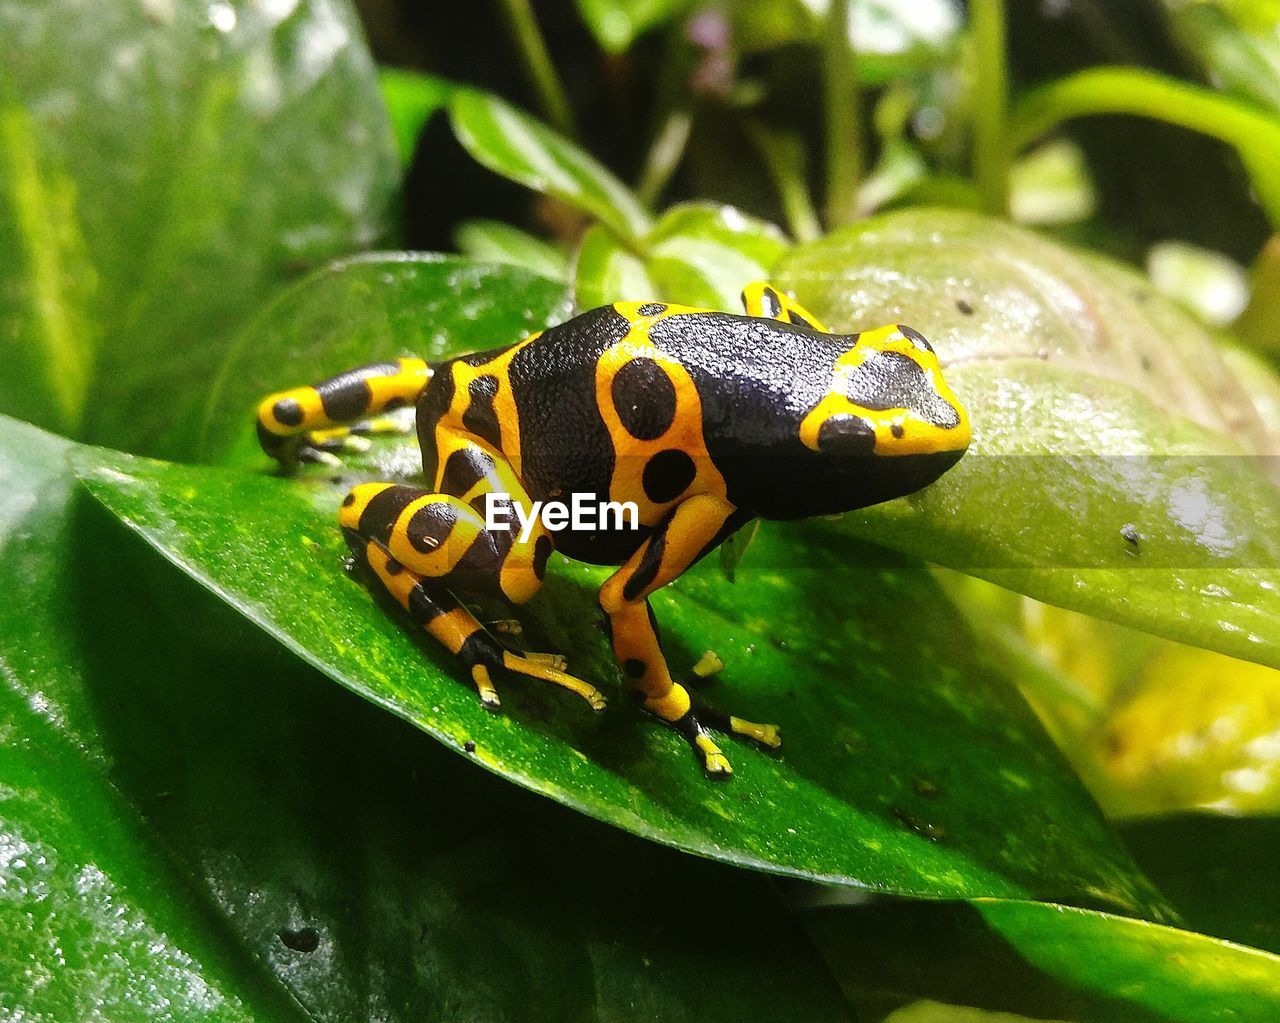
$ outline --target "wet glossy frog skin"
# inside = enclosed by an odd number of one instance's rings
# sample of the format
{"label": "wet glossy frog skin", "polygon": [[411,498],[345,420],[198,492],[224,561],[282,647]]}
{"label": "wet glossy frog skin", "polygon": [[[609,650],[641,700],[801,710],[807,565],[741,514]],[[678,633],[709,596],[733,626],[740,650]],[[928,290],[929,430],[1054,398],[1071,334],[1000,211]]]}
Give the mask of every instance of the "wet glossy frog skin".
{"label": "wet glossy frog skin", "polygon": [[[517,652],[496,639],[455,597],[455,593],[490,594],[520,605],[536,594],[552,551],[583,561],[620,566],[599,591],[617,662],[645,708],[687,738],[710,776],[727,777],[732,769],[708,729],[742,735],[770,748],[780,744],[777,726],[746,721],[696,703],[669,671],[647,597],[690,567],[751,518],[790,519],[852,510],[914,492],[934,481],[959,459],[971,440],[967,413],[945,382],[933,349],[919,333],[898,323],[851,335],[833,334],[789,297],[760,282],[743,292],[746,316],[656,302],[622,302],[592,310],[512,345],[435,364],[411,357],[359,367],[320,383],[270,394],[259,405],[257,429],[264,450],[283,464],[336,460],[336,452],[362,444],[361,434],[382,428],[381,413],[413,404],[428,489],[385,483],[360,484],[346,496],[338,519],[354,555],[404,606],[412,618],[459,658],[487,706],[499,706],[493,677],[503,671],[544,679],[576,692],[598,710],[606,703],[596,687],[569,674],[560,655]],[[547,502],[571,502],[575,495],[635,507],[635,523],[618,517],[581,528],[548,529]],[[496,508],[512,523],[530,519],[529,530],[488,528],[486,516]]]}

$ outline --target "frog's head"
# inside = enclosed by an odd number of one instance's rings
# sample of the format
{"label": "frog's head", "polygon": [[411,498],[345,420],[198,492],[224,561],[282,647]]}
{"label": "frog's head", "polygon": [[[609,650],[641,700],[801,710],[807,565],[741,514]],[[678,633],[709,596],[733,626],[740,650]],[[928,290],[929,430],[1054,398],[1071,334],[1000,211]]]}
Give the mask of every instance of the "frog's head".
{"label": "frog's head", "polygon": [[804,416],[799,426],[800,443],[817,454],[815,479],[825,490],[820,502],[829,505],[823,511],[849,510],[916,491],[934,481],[957,462],[972,438],[968,415],[943,378],[937,357],[927,339],[907,326],[891,325],[841,339],[852,344],[836,358],[826,393]]}

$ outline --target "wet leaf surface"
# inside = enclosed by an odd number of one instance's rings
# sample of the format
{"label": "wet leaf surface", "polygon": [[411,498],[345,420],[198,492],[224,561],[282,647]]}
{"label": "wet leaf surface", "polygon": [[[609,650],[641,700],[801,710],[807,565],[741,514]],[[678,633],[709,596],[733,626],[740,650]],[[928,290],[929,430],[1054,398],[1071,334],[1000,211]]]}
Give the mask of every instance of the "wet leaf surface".
{"label": "wet leaf surface", "polygon": [[[81,456],[80,469],[92,493],[156,549],[329,676],[506,778],[645,837],[738,864],[891,891],[943,896],[1010,894],[1054,897],[1159,915],[1161,903],[1131,866],[1084,792],[1014,691],[973,648],[972,638],[925,572],[893,561],[852,564],[839,547],[815,545],[800,565],[782,530],[764,529],[731,588],[714,565],[705,565],[653,600],[676,669],[711,647],[730,665],[708,697],[744,717],[781,722],[788,742],[780,758],[733,743],[736,777],[719,787],[703,778],[682,739],[641,716],[618,692],[618,674],[597,623],[596,590],[607,571],[561,561],[524,617],[540,647],[565,652],[577,673],[605,686],[613,702],[599,717],[573,696],[537,683],[503,681],[504,713],[487,713],[449,659],[341,570],[344,549],[332,513],[353,477],[283,480],[258,473],[178,466],[98,452]],[[927,608],[931,625],[926,638],[903,608]]]}
{"label": "wet leaf surface", "polygon": [[1031,1017],[1118,1023],[1234,1021],[1264,1023],[1280,1013],[1280,959],[1268,953],[1167,926],[1052,904],[985,900],[965,904],[929,904],[884,900],[865,905],[836,905],[817,892],[793,892],[812,937],[863,1018],[878,1019],[888,1010],[922,999]]}
{"label": "wet leaf surface", "polygon": [[1247,659],[1280,666],[1280,495],[1272,474],[1277,446],[1265,410],[1250,400],[1267,389],[1237,374],[1236,365],[1188,315],[1158,296],[1138,275],[1120,266],[1070,251],[1013,226],[954,211],[910,211],[868,221],[784,256],[776,278],[836,329],[855,330],[890,321],[912,324],[935,343],[949,381],[971,411],[975,442],[957,468],[920,494],[845,518],[838,528],[986,578],[1040,599]]}
{"label": "wet leaf surface", "polygon": [[91,18],[71,0],[35,4],[8,0],[0,5],[0,261],[0,354],[23,370],[0,378],[0,408],[55,428],[131,449],[189,454],[189,428],[205,393],[192,383],[213,373],[234,333],[275,289],[309,266],[375,242],[386,233],[396,174],[394,146],[372,63],[349,5],[309,0],[297,5],[139,4],[115,0],[94,5]]}
{"label": "wet leaf surface", "polygon": [[766,880],[654,847],[527,794],[451,756],[408,726],[333,685],[156,555],[78,489],[62,459],[70,445],[0,417],[0,580],[9,598],[0,608],[0,919],[0,1015],[43,1020],[389,1021],[665,1018],[848,1019],[848,1007]]}

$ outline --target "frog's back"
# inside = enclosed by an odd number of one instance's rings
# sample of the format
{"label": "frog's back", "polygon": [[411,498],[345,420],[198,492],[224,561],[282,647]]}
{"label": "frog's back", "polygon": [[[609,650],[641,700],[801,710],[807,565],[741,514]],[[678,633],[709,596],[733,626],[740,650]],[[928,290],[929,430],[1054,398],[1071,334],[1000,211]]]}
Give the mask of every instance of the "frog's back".
{"label": "frog's back", "polygon": [[[646,496],[616,492],[618,459],[652,457],[654,445],[716,460],[719,450],[749,443],[757,451],[777,432],[779,442],[794,442],[797,419],[821,397],[839,349],[819,342],[820,334],[773,320],[652,302],[616,304],[594,310],[546,331],[518,349],[510,360],[509,377],[519,418],[520,473],[535,495],[581,491],[606,494],[613,479],[615,501]],[[659,488],[652,503],[666,504],[670,494]]]}
{"label": "frog's back", "polygon": [[[444,415],[451,415],[498,449],[512,464],[533,499],[567,501],[576,493],[638,504],[641,526],[653,526],[684,496],[703,491],[734,498],[719,467],[796,443],[798,417],[819,399],[837,353],[818,333],[778,321],[655,302],[617,304],[594,309],[509,347],[463,357],[440,367],[420,410],[425,456],[429,449],[427,432]],[[469,395],[465,401],[454,400],[461,390]]]}

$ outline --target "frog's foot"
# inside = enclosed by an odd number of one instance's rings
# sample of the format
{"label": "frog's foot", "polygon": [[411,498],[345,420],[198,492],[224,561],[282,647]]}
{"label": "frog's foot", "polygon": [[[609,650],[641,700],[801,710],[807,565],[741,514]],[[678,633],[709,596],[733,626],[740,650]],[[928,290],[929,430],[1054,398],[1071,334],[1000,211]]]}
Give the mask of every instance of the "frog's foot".
{"label": "frog's foot", "polygon": [[412,419],[407,420],[397,415],[384,415],[347,425],[314,429],[298,435],[294,439],[294,457],[300,463],[316,463],[334,466],[341,465],[340,455],[345,454],[361,454],[369,451],[372,445],[369,436],[402,435],[413,431]]}
{"label": "frog's foot", "polygon": [[[589,703],[592,711],[604,711],[604,694],[594,686],[563,670],[564,658],[559,654],[527,654],[513,653],[509,650],[503,650],[502,667],[509,671],[535,679],[551,682],[578,695]],[[480,699],[484,699],[484,693],[480,693]]]}
{"label": "frog's foot", "polygon": [[557,653],[522,651],[518,651],[519,655],[536,663],[550,667],[562,672],[566,671],[568,667],[568,661],[565,655]]}
{"label": "frog's foot", "polygon": [[733,772],[730,762],[712,738],[709,730],[742,736],[770,749],[777,749],[781,746],[780,730],[777,725],[757,723],[726,714],[690,699],[683,687],[676,684],[665,697],[644,700],[641,706],[657,716],[684,737],[701,760],[708,777],[722,779],[731,776]]}

